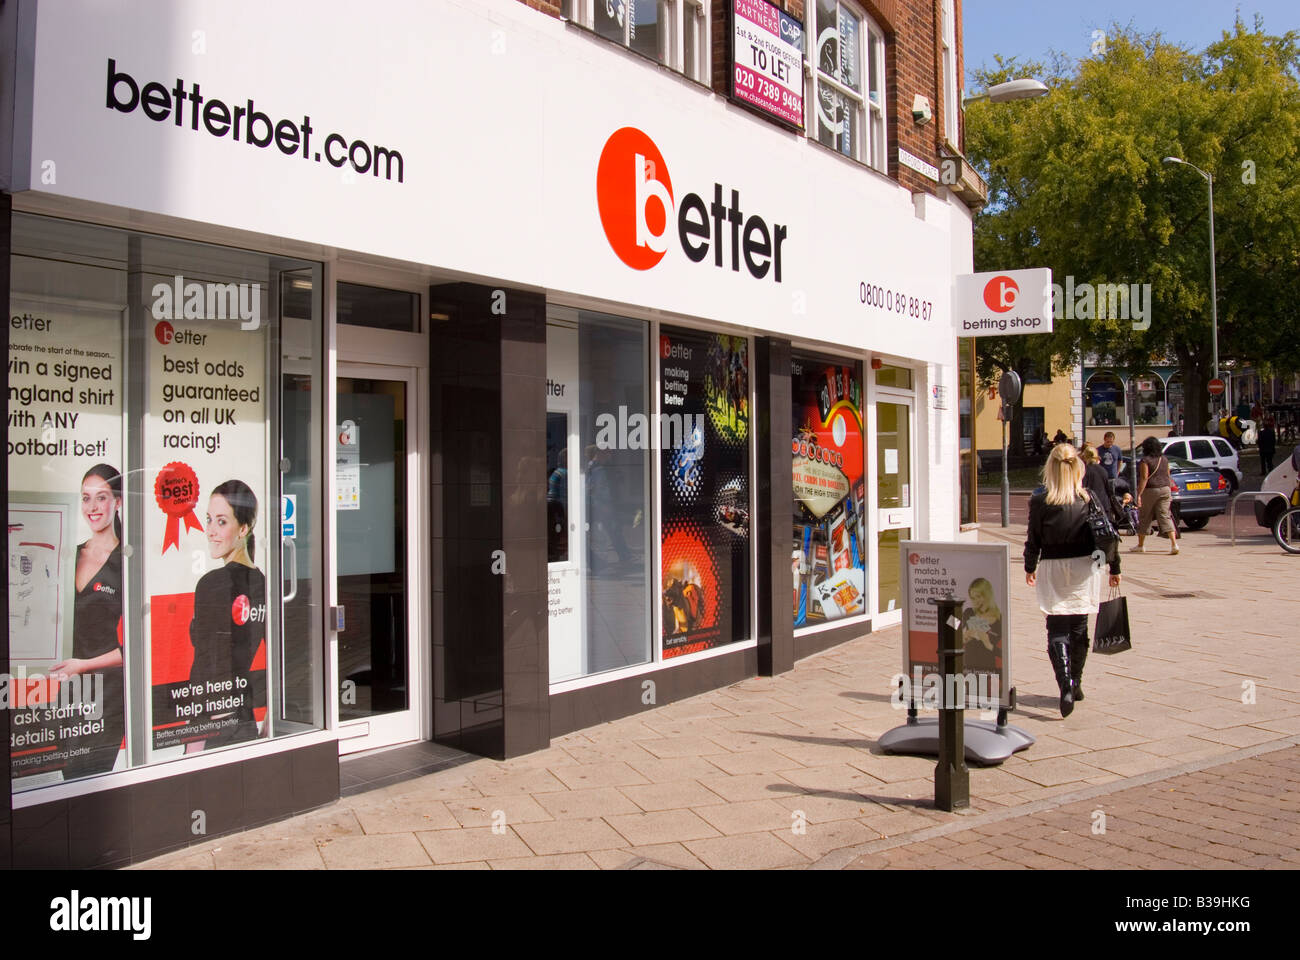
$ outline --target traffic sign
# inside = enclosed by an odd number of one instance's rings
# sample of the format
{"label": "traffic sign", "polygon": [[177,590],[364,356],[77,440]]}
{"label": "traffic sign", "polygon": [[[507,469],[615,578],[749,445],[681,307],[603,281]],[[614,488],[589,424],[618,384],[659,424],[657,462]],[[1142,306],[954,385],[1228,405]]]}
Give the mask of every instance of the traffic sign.
{"label": "traffic sign", "polygon": [[1208,390],[1211,395],[1216,396],[1222,395],[1225,391],[1226,387],[1224,380],[1217,378],[1212,378],[1208,384]]}
{"label": "traffic sign", "polygon": [[1004,405],[1013,405],[1021,398],[1021,381],[1019,375],[1014,371],[1007,371],[1001,377],[998,386]]}

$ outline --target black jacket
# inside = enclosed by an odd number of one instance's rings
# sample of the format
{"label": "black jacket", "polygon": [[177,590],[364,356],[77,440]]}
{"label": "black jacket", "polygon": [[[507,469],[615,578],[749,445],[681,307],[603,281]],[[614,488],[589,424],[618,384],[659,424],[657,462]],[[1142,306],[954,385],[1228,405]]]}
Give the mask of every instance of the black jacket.
{"label": "black jacket", "polygon": [[1113,496],[1108,473],[1099,463],[1089,463],[1086,468],[1083,483],[1084,488],[1093,493],[1097,500],[1108,513],[1112,522],[1116,522],[1121,508]]}
{"label": "black jacket", "polygon": [[[1024,553],[1024,568],[1027,573],[1034,573],[1040,559],[1059,559],[1091,556],[1096,548],[1087,519],[1088,502],[1080,500],[1066,505],[1052,505],[1047,503],[1045,493],[1036,493],[1030,498],[1028,527]],[[1109,570],[1112,575],[1121,573],[1117,545],[1113,545],[1107,556]]]}

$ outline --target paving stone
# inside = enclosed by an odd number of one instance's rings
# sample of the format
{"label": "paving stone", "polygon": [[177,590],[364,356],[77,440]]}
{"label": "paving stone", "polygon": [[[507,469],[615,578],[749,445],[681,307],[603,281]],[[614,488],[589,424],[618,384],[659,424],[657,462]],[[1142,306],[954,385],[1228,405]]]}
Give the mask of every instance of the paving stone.
{"label": "paving stone", "polygon": [[433,801],[417,797],[390,800],[375,804],[356,808],[354,814],[365,834],[408,833],[423,830],[455,828],[461,825],[443,801]]}
{"label": "paving stone", "polygon": [[761,831],[778,831],[790,829],[797,819],[794,813],[773,800],[766,799],[737,803],[697,807],[694,812],[721,833],[727,835],[753,833]]}
{"label": "paving stone", "polygon": [[806,865],[811,859],[768,832],[763,832],[692,841],[685,843],[686,848],[711,869],[761,869],[792,865]]}
{"label": "paving stone", "polygon": [[481,860],[508,859],[531,855],[533,851],[520,839],[513,829],[507,827],[503,833],[489,827],[417,833],[416,836],[434,863],[442,864]]}
{"label": "paving stone", "polygon": [[[611,787],[648,782],[645,777],[623,761],[612,761],[589,764],[569,765],[549,768],[549,773],[566,787],[572,790],[597,787]],[[541,791],[534,790],[529,792],[537,793]]]}
{"label": "paving stone", "polygon": [[607,822],[633,846],[642,846],[677,843],[684,841],[720,836],[720,832],[691,810],[680,809],[674,810],[608,816]]}
{"label": "paving stone", "polygon": [[600,868],[591,857],[584,853],[573,853],[542,856],[534,856],[491,861],[489,865],[494,870],[512,870],[519,869],[542,870],[595,870]]}
{"label": "paving stone", "polygon": [[519,822],[537,822],[549,819],[586,819],[613,814],[636,812],[639,807],[614,787],[599,787],[535,795],[531,798],[546,815]]}
{"label": "paving stone", "polygon": [[556,794],[519,794],[484,798],[446,801],[446,806],[461,827],[484,827],[500,823],[508,826],[515,823],[530,822],[553,819],[553,815],[538,802],[538,798]]}
{"label": "paving stone", "polygon": [[320,842],[319,853],[328,869],[387,869],[428,864],[431,858],[413,833],[395,833],[370,836],[341,837]]}
{"label": "paving stone", "polygon": [[581,852],[600,849],[617,848],[626,845],[627,841],[603,820],[593,819],[559,820],[516,825],[515,829],[519,836],[536,855],[543,856],[552,854]]}
{"label": "paving stone", "polygon": [[620,787],[620,792],[635,805],[632,810],[610,810],[611,813],[633,812],[638,808],[645,811],[676,809],[726,803],[724,799],[698,782],[691,780],[681,780],[672,782]]}

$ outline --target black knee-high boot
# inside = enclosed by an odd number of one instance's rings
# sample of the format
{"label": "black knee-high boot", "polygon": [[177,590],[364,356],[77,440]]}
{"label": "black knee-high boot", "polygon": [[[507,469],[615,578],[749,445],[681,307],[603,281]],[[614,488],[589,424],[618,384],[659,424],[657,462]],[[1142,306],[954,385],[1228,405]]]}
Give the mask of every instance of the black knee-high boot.
{"label": "black knee-high boot", "polygon": [[1076,703],[1084,700],[1084,694],[1081,687],[1081,678],[1089,650],[1090,643],[1087,633],[1087,624],[1085,620],[1080,629],[1072,633],[1070,640],[1070,673],[1073,699]]}
{"label": "black knee-high boot", "polygon": [[1068,643],[1065,639],[1050,638],[1048,644],[1048,654],[1051,661],[1060,693],[1059,709],[1062,717],[1068,717],[1073,710],[1074,702],[1070,672],[1070,648]]}
{"label": "black knee-high boot", "polygon": [[1071,636],[1074,618],[1066,615],[1048,615],[1047,620],[1048,643],[1047,650],[1054,672],[1060,693],[1059,709],[1062,717],[1068,717],[1074,708],[1073,685],[1070,669],[1071,663]]}

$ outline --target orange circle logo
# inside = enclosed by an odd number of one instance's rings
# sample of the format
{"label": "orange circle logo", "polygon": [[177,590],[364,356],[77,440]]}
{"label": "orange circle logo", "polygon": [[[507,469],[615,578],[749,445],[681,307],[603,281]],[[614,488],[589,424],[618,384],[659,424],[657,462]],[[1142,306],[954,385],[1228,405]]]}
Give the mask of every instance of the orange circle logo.
{"label": "orange circle logo", "polygon": [[659,263],[668,248],[669,223],[673,208],[672,184],[667,167],[659,150],[647,134],[635,127],[624,127],[612,134],[602,150],[597,169],[597,202],[602,226],[612,249],[625,264],[637,270],[647,270]]}
{"label": "orange circle logo", "polygon": [[1019,289],[1015,281],[1009,277],[1001,275],[993,278],[987,283],[983,293],[983,298],[986,305],[990,310],[999,313],[1007,312],[1015,307],[1018,299]]}
{"label": "orange circle logo", "polygon": [[249,621],[251,614],[251,602],[247,596],[241,594],[234,599],[231,610],[233,622],[237,625],[242,626]]}

